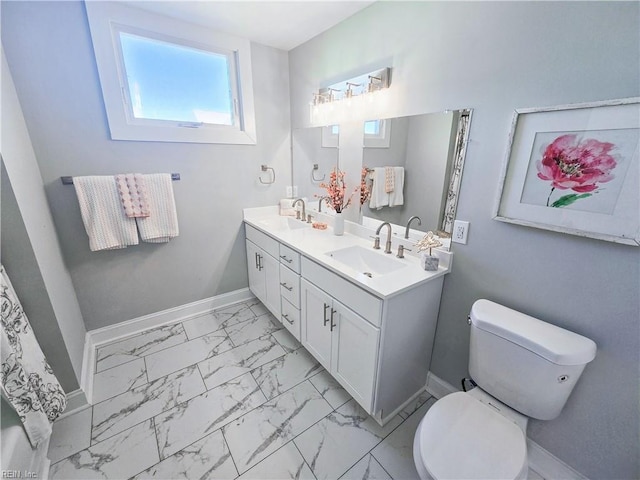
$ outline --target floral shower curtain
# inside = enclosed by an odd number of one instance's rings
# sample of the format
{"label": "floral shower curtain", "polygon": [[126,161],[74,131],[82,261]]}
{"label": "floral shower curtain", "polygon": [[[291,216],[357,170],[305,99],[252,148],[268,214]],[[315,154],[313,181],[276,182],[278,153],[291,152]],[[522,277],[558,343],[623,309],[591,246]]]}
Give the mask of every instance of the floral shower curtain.
{"label": "floral shower curtain", "polygon": [[29,439],[34,448],[43,440],[48,438],[52,430],[51,424],[62,412],[66,406],[66,396],[51,368],[47,362],[3,266],[0,265],[1,277],[0,281],[1,359],[1,377],[2,394],[14,408],[23,423]]}

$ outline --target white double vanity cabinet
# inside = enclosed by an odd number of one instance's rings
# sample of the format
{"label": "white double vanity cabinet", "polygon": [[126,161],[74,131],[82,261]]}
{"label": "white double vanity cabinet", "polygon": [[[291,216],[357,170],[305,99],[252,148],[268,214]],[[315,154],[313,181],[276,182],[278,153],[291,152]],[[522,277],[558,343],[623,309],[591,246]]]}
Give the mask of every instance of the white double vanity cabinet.
{"label": "white double vanity cabinet", "polygon": [[245,210],[246,247],[250,290],[366,411],[382,425],[424,389],[430,362],[444,276],[450,269],[451,252],[439,252],[441,266],[437,272],[426,272],[420,267],[418,258],[407,256],[401,259],[374,249],[372,239],[348,233],[343,236],[335,236],[332,229],[316,230],[311,225],[292,218],[278,216],[277,208],[266,207]]}

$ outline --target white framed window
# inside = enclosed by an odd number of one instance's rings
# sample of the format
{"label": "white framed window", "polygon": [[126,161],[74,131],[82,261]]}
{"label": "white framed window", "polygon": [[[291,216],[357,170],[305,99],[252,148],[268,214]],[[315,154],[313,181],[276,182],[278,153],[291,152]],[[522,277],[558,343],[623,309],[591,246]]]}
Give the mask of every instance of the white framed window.
{"label": "white framed window", "polygon": [[364,121],[364,147],[371,148],[389,148],[390,144],[391,128],[390,121],[383,119],[379,119],[375,120]]}
{"label": "white framed window", "polygon": [[112,139],[119,140],[243,144],[256,144],[256,136],[249,40],[210,31],[202,27],[112,2],[85,2],[108,121]]}
{"label": "white framed window", "polygon": [[323,126],[321,133],[321,146],[327,148],[338,148],[339,144],[339,125],[335,124],[336,125]]}

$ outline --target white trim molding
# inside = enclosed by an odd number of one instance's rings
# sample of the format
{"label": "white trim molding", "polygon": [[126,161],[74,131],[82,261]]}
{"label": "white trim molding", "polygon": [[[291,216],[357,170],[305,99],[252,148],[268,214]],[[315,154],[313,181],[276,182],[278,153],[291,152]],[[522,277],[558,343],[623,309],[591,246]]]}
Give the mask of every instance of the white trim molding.
{"label": "white trim molding", "polygon": [[[529,438],[527,436],[527,452],[529,468],[537,473],[545,479],[587,480],[587,478],[556,457]],[[426,391],[437,399],[460,390],[435,375],[431,371],[428,373]]]}
{"label": "white trim molding", "polygon": [[436,398],[439,399],[451,393],[453,393],[459,390],[435,375],[429,370],[427,377],[427,381],[426,388],[427,392]]}
{"label": "white trim molding", "polygon": [[[250,40],[230,35],[174,18],[150,12],[119,2],[104,2],[86,1],[85,6],[111,137],[115,140],[209,143],[256,145],[256,129]],[[136,93],[130,90],[121,40],[122,33],[141,37],[154,42],[166,43],[193,51],[205,52],[226,57],[228,73],[231,125],[212,119],[216,112],[204,112],[193,117],[193,121],[181,121],[168,118],[161,119],[141,118],[135,115]]]}
{"label": "white trim molding", "polygon": [[95,368],[96,352],[97,347],[118,341],[124,338],[150,329],[180,322],[210,313],[214,310],[254,298],[248,287],[234,291],[200,300],[139,317],[112,325],[86,332],[82,373],[82,389],[85,393],[88,402],[92,405],[93,377]]}
{"label": "white trim molding", "polygon": [[95,367],[95,346],[93,343],[91,335],[88,330],[85,335],[85,340],[83,354],[83,360],[81,382],[81,388],[85,393],[87,402],[92,405],[93,403],[92,399],[93,385],[93,378]]}
{"label": "white trim molding", "polygon": [[537,472],[545,478],[550,478],[573,480],[589,480],[584,476],[540,446],[528,438],[527,443],[529,465],[531,469]]}
{"label": "white trim molding", "polygon": [[67,406],[65,410],[56,420],[56,421],[67,417],[71,415],[79,412],[87,408],[90,408],[91,406],[88,401],[84,390],[80,388],[66,394]]}

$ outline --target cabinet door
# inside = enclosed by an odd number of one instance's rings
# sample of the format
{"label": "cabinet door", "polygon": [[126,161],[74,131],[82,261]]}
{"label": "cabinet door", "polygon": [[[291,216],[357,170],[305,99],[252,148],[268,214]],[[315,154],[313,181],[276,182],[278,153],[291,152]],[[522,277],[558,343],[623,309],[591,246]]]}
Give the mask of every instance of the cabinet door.
{"label": "cabinet door", "polygon": [[265,304],[266,294],[265,276],[260,266],[260,254],[261,250],[254,244],[250,241],[246,241],[249,288],[254,295]]}
{"label": "cabinet door", "polygon": [[374,386],[377,367],[377,358],[380,330],[340,303],[335,300],[333,304],[334,311],[332,327],[333,333],[332,364],[331,372],[334,376],[357,401],[369,411],[371,411]]}
{"label": "cabinet door", "polygon": [[331,309],[332,299],[325,293],[304,279],[301,279],[301,341],[304,347],[329,371],[331,370],[331,357],[332,333],[329,325]]}
{"label": "cabinet door", "polygon": [[264,274],[265,290],[265,298],[262,300],[265,305],[273,314],[278,319],[280,319],[281,309],[280,277],[279,272],[280,265],[278,260],[267,253],[263,251],[259,252],[260,258],[260,265]]}

